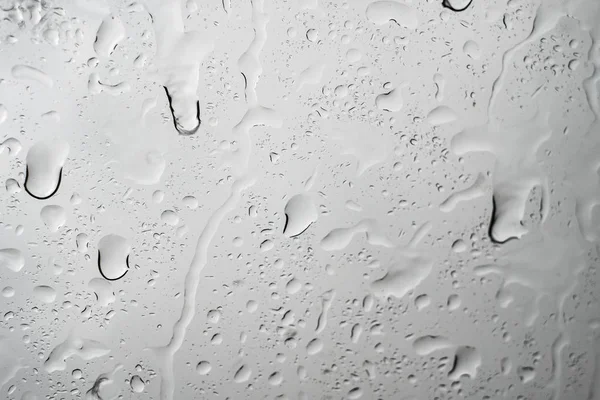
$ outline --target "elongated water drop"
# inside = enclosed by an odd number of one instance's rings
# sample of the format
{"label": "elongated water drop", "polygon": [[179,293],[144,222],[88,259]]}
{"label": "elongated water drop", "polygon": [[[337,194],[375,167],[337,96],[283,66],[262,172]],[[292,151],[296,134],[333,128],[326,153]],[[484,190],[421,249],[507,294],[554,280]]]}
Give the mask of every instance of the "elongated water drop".
{"label": "elongated water drop", "polygon": [[127,273],[129,269],[129,255],[131,248],[127,240],[121,236],[113,234],[110,234],[103,237],[98,244],[98,267],[101,274],[106,280],[117,280],[123,278]]}
{"label": "elongated water drop", "polygon": [[50,140],[48,139],[37,143],[29,149],[26,159],[26,173],[24,187],[27,193],[37,199],[47,199],[53,196],[59,189],[62,178],[63,170],[69,151],[69,146],[67,142],[61,139],[56,139]]}

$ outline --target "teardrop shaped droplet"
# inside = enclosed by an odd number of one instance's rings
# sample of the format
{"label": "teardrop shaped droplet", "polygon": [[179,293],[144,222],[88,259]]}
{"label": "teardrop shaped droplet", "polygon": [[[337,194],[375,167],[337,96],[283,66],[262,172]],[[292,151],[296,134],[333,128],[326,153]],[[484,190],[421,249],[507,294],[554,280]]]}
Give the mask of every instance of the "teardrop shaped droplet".
{"label": "teardrop shaped droplet", "polygon": [[123,278],[127,273],[129,269],[129,255],[131,248],[127,240],[121,236],[113,234],[105,235],[99,242],[98,247],[98,267],[101,274],[106,280],[117,280]]}
{"label": "teardrop shaped droplet", "polygon": [[62,171],[69,152],[69,146],[67,142],[61,139],[49,139],[37,143],[29,149],[26,159],[26,174],[24,186],[28,194],[37,199],[47,199],[54,195],[59,189],[62,177]]}
{"label": "teardrop shaped droplet", "polygon": [[299,235],[305,231],[311,224],[317,220],[318,216],[318,212],[310,197],[306,194],[298,194],[291,198],[286,205],[284,210],[286,217],[286,221],[283,232],[288,237],[293,237]]}

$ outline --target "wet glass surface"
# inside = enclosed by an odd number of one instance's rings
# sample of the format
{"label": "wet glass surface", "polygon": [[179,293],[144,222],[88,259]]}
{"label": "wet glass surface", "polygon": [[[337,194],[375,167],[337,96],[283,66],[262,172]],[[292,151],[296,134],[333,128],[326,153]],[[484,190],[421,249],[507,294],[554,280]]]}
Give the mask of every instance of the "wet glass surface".
{"label": "wet glass surface", "polygon": [[441,400],[445,399],[600,400],[600,296],[598,266],[600,183],[600,3],[596,0],[425,1],[225,0],[64,1],[0,0],[0,177],[6,189],[0,191],[0,398],[13,400],[70,399],[358,399]]}

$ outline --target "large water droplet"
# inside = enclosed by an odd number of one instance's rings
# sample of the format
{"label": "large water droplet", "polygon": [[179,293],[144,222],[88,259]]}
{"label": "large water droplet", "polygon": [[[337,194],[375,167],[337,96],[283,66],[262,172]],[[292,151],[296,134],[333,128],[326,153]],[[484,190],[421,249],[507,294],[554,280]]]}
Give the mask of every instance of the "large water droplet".
{"label": "large water droplet", "polygon": [[66,161],[69,151],[69,146],[67,142],[61,139],[56,139],[52,140],[45,140],[37,143],[29,149],[26,159],[26,174],[24,186],[26,191],[33,197],[37,199],[47,199],[54,195],[59,189],[63,172],[63,167]]}
{"label": "large water droplet", "polygon": [[20,250],[13,248],[7,248],[3,249],[0,249],[0,267],[9,269],[15,272],[19,272],[23,268],[25,264],[25,260],[24,256]]}
{"label": "large water droplet", "polygon": [[53,303],[56,298],[57,294],[55,289],[49,286],[45,285],[39,285],[41,286],[36,286],[34,289],[34,295],[41,301],[47,304]]}
{"label": "large water droplet", "polygon": [[100,56],[105,57],[109,57],[115,49],[121,40],[123,40],[126,34],[124,25],[119,18],[113,15],[109,15],[103,20],[99,27],[94,44],[94,51]]}
{"label": "large water droplet", "polygon": [[481,366],[482,360],[480,352],[475,348],[471,346],[459,346],[456,351],[453,366],[449,373],[449,378],[453,380],[459,380],[461,377],[466,376],[473,379],[476,377],[478,368]]}
{"label": "large water droplet", "polygon": [[57,232],[66,222],[66,213],[63,207],[56,205],[48,205],[44,206],[40,212],[40,216],[42,220],[51,232]]}
{"label": "large water droplet", "polygon": [[106,280],[117,280],[123,278],[127,273],[129,269],[129,259],[131,248],[127,240],[121,236],[114,234],[105,235],[99,242],[98,247],[98,267],[101,274]]}
{"label": "large water droplet", "polygon": [[311,197],[306,194],[299,194],[292,197],[285,206],[284,210],[286,217],[286,221],[283,232],[285,236],[292,237],[297,236],[307,230],[311,224],[317,220],[318,216],[318,212],[312,201]]}
{"label": "large water droplet", "polygon": [[418,17],[416,12],[412,7],[397,1],[380,0],[382,1],[375,1],[368,5],[366,11],[366,16],[368,20],[377,25],[382,25],[392,21],[401,26],[410,29],[416,29],[418,25]]}

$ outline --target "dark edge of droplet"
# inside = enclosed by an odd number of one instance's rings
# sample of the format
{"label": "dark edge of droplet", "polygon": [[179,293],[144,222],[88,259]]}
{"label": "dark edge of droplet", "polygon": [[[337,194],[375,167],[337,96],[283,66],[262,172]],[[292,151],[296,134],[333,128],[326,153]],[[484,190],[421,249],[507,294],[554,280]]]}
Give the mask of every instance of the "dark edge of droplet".
{"label": "dark edge of droplet", "polygon": [[196,102],[196,106],[197,110],[196,118],[198,123],[194,129],[190,130],[186,130],[180,127],[175,116],[174,110],[172,104],[172,97],[171,97],[167,87],[163,86],[166,94],[173,120],[174,127],[181,135],[188,136],[192,135],[196,133],[200,127],[201,123],[200,112],[200,106],[199,101]]}
{"label": "dark edge of droplet", "polygon": [[490,220],[488,228],[488,236],[493,244],[496,244],[501,245],[513,240],[518,240],[518,238],[516,237],[510,237],[503,241],[500,241],[494,238],[494,236],[492,232],[493,227],[496,222],[496,202],[494,196],[492,196],[492,207]]}
{"label": "dark edge of droplet", "polygon": [[[307,231],[312,224],[312,221],[304,230],[294,235],[289,236],[287,237],[294,238],[299,236],[302,234]],[[283,230],[284,235],[287,228],[289,222],[289,218],[287,214],[285,214],[285,218],[286,218]]]}
{"label": "dark edge of droplet", "polygon": [[[383,96],[388,96],[395,90],[393,89],[391,90],[386,93],[380,94]],[[385,108],[383,108],[383,111],[392,112],[389,109]],[[395,20],[394,22],[396,22]]]}
{"label": "dark edge of droplet", "polygon": [[292,238],[300,236],[302,234],[308,230],[313,223],[311,222],[304,230],[295,235],[291,236]]}
{"label": "dark edge of droplet", "polygon": [[101,268],[101,254],[99,250],[98,252],[98,269],[100,273],[103,278],[109,281],[115,281],[120,279],[124,277],[129,271],[129,254],[126,259],[127,270],[120,276],[116,278],[111,279],[104,275]]}
{"label": "dark edge of droplet", "polygon": [[[246,75],[242,72],[241,73],[241,74],[244,80],[244,93],[246,93],[247,93],[248,82],[247,79]],[[246,101],[247,99],[247,94],[245,95]]]}
{"label": "dark edge of droplet", "polygon": [[547,201],[545,194],[544,186],[542,186],[541,189],[541,194],[539,206],[540,222],[543,221],[544,215],[545,212],[547,208],[547,204],[545,204]]}
{"label": "dark edge of droplet", "polygon": [[451,369],[449,370],[448,375],[452,375],[455,370],[456,370],[458,362],[458,357],[455,353]]}
{"label": "dark edge of droplet", "polygon": [[289,222],[289,218],[287,214],[285,214],[285,221],[283,229],[283,230],[284,235]]}
{"label": "dark edge of droplet", "polygon": [[59,177],[57,185],[55,189],[52,193],[45,197],[39,197],[33,194],[28,190],[27,185],[28,179],[29,177],[28,168],[26,165],[26,171],[24,185],[23,185],[26,192],[31,196],[36,199],[40,200],[44,200],[48,199],[54,195],[55,194],[56,194],[59,189],[62,179],[62,174],[63,168],[60,169],[59,173]]}
{"label": "dark edge of droplet", "polygon": [[454,12],[462,12],[466,10],[472,4],[473,0],[470,0],[469,2],[464,8],[460,9],[454,8],[450,2],[448,1],[450,0],[443,0],[442,5],[445,8],[447,8],[453,11]]}

